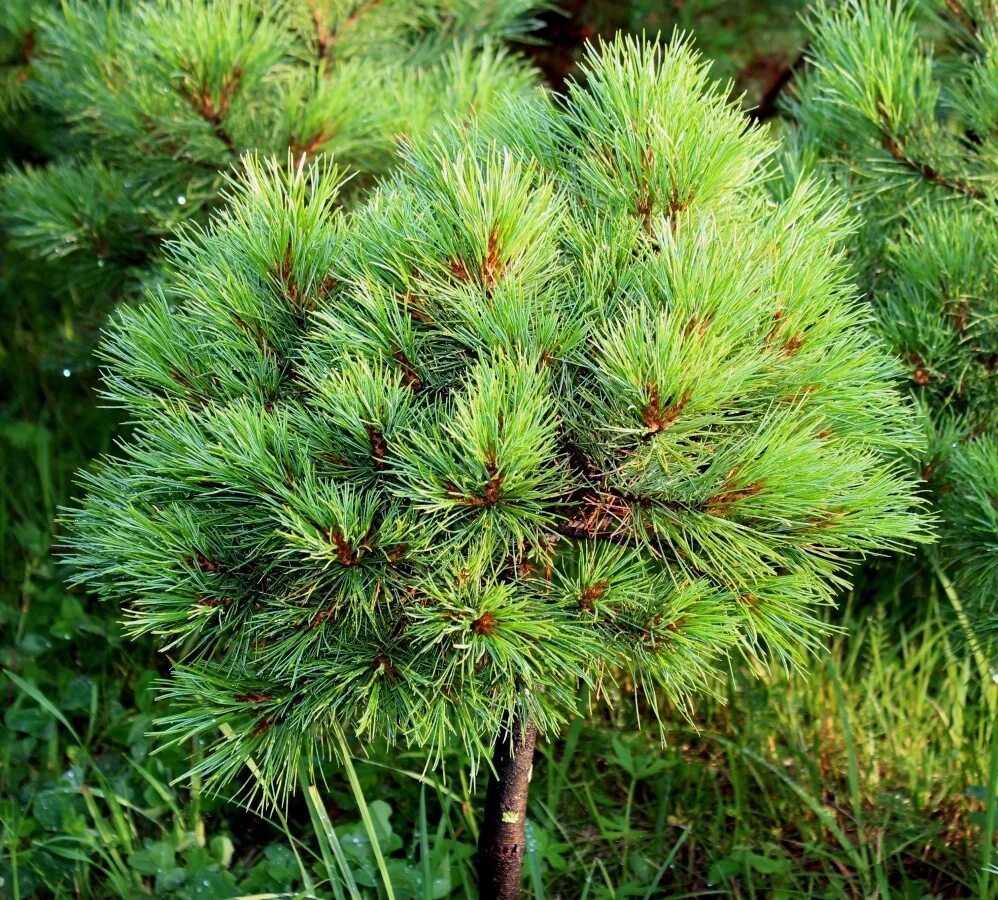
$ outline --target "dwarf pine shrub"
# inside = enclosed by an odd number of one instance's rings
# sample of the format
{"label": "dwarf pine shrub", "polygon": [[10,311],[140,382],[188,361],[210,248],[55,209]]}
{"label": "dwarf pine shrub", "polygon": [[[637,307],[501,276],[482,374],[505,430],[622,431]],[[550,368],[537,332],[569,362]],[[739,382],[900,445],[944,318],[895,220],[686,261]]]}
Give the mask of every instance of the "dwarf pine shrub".
{"label": "dwarf pine shrub", "polygon": [[905,0],[851,0],[836,7],[819,5],[812,22],[811,68],[792,104],[805,157],[849,191],[864,224],[851,246],[861,284],[876,314],[879,330],[902,360],[910,388],[923,412],[928,439],[919,464],[947,523],[943,531],[945,560],[979,603],[990,607],[998,593],[998,225],[998,9],[991,0],[927,4],[928,10]]}
{"label": "dwarf pine shrub", "polygon": [[362,187],[391,163],[395,139],[424,130],[435,119],[487,109],[495,92],[523,90],[534,82],[530,69],[503,50],[500,41],[530,32],[532,0],[485,5],[467,0],[295,0],[279,3],[251,0],[142,0],[135,2],[72,0],[53,9],[29,0],[11,0],[9,54],[24,56],[11,78],[13,111],[30,101],[56,118],[56,133],[46,145],[51,163],[14,170],[4,184],[4,222],[10,247],[58,270],[58,282],[85,298],[128,292],[147,276],[163,238],[178,224],[217,205],[224,172],[249,150],[298,158],[329,154]]}
{"label": "dwarf pine shrub", "polygon": [[899,367],[867,333],[839,247],[848,232],[843,206],[813,181],[801,180],[781,204],[769,199],[771,139],[745,121],[683,40],[661,47],[620,40],[591,55],[565,99],[512,97],[490,114],[411,143],[401,168],[365,205],[347,216],[336,209],[341,174],[327,165],[280,166],[251,160],[210,229],[187,229],[172,248],[167,288],[141,308],[120,310],[105,346],[106,393],[136,424],[117,455],[84,476],[87,498],[72,518],[76,578],[127,604],[131,632],[156,634],[175,661],[169,689],[176,711],[163,724],[167,739],[206,742],[196,772],[214,781],[232,778],[252,758],[277,791],[291,788],[297,770],[335,753],[340,734],[424,748],[432,761],[456,744],[477,764],[499,734],[552,733],[615,682],[679,702],[705,689],[731,652],[766,655],[784,665],[800,664],[822,631],[817,608],[832,601],[856,555],[926,539],[913,479],[894,456],[919,444],[906,401],[892,384]]}

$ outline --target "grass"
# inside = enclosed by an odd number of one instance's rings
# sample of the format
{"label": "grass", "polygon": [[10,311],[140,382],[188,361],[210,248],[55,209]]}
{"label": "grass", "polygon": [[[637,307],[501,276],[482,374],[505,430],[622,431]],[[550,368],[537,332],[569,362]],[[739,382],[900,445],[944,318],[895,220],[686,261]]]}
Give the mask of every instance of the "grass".
{"label": "grass", "polygon": [[[962,652],[962,637],[935,602],[911,625],[882,609],[871,615],[848,609],[842,621],[851,634],[835,637],[810,677],[767,674],[753,680],[746,666],[734,672],[724,703],[699,703],[693,725],[677,725],[663,754],[652,738],[630,735],[626,719],[614,730],[577,725],[564,741],[545,751],[547,781],[533,811],[537,823],[562,841],[574,857],[571,877],[581,870],[592,887],[609,896],[642,896],[648,885],[668,886],[667,895],[864,897],[989,895],[994,887],[979,865],[989,860],[994,811],[994,683],[982,683],[975,661]],[[554,878],[547,888],[573,895],[567,885]]]}

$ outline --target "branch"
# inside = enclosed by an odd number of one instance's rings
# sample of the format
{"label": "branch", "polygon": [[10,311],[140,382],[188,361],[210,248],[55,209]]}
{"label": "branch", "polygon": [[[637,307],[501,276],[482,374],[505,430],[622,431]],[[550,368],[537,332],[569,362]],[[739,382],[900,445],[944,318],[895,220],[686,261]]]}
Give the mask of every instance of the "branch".
{"label": "branch", "polygon": [[882,134],[883,146],[894,159],[929,182],[946,188],[957,193],[977,199],[986,199],[986,194],[974,185],[945,175],[927,163],[914,159],[905,153],[901,144],[888,129],[886,121],[882,120],[880,124]]}
{"label": "branch", "polygon": [[239,155],[234,140],[224,126],[223,121],[229,109],[231,100],[238,88],[242,77],[241,69],[237,66],[223,85],[217,108],[207,89],[190,87],[186,84],[181,84],[177,90],[197,114],[211,126],[215,135],[233,156]]}
{"label": "branch", "polygon": [[946,6],[952,17],[971,39],[977,40],[979,36],[979,25],[965,5],[959,0],[946,0]]}
{"label": "branch", "polygon": [[332,43],[332,36],[327,27],[321,13],[315,3],[310,1],[308,4],[316,36],[316,41],[318,50],[317,57],[320,62],[329,58],[329,50]]}
{"label": "branch", "polygon": [[361,18],[381,4],[382,0],[369,0],[360,4],[340,23],[334,31],[329,30],[318,7],[311,0],[308,4],[315,32],[318,51],[317,57],[320,62],[327,61],[331,58],[332,52],[342,33],[355,26]]}
{"label": "branch", "polygon": [[763,122],[775,117],[779,109],[779,101],[783,93],[794,80],[798,72],[806,64],[809,47],[805,44],[792,62],[784,66],[780,73],[763,93],[756,108],[748,112],[749,117],[756,122]]}
{"label": "branch", "polygon": [[563,537],[573,540],[602,541],[628,547],[638,547],[643,546],[634,532],[609,532],[597,533],[570,521],[554,526],[553,531]]}

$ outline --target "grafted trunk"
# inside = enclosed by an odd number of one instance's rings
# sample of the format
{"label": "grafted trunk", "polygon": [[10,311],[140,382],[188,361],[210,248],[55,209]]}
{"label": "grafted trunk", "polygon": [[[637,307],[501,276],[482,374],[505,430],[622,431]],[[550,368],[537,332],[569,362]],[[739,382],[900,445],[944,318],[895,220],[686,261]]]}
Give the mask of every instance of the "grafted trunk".
{"label": "grafted trunk", "polygon": [[514,721],[512,727],[500,734],[495,746],[493,764],[495,772],[489,780],[478,850],[479,893],[482,900],[515,900],[521,896],[520,881],[524,852],[526,812],[536,738],[536,727],[531,721],[524,724]]}

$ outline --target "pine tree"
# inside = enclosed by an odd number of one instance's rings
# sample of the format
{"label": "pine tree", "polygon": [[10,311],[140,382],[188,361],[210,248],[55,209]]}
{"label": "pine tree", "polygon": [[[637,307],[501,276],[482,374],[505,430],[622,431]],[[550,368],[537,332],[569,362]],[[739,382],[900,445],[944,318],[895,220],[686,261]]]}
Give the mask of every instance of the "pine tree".
{"label": "pine tree", "polygon": [[861,283],[877,316],[881,332],[901,359],[923,417],[928,440],[919,464],[945,520],[943,558],[981,610],[993,612],[998,592],[998,175],[998,6],[991,0],[948,0],[921,7],[908,0],[852,0],[836,6],[820,5],[813,16],[810,69],[791,105],[805,167],[815,166],[847,189],[864,224],[851,249]]}
{"label": "pine tree", "polygon": [[481,854],[484,895],[513,896],[518,884],[531,749],[617,682],[681,704],[706,689],[731,652],[758,654],[786,666],[801,665],[822,634],[819,610],[845,584],[853,557],[928,539],[913,478],[896,456],[919,446],[908,403],[892,384],[900,369],[866,331],[839,245],[849,234],[845,210],[829,191],[803,178],[780,204],[770,198],[774,143],[744,119],[684,40],[665,47],[620,40],[591,55],[565,98],[513,95],[484,115],[410,142],[399,171],[349,216],[337,210],[341,173],[325,164],[280,166],[250,159],[210,229],[187,228],[172,248],[167,282],[141,309],[121,308],[105,345],[106,393],[136,424],[119,453],[84,476],[87,498],[72,516],[75,577],[128,605],[131,632],[156,634],[176,661],[168,690],[177,710],[163,724],[163,739],[208,746],[194,770],[210,782],[230,780],[252,759],[278,794],[291,789],[298,772],[340,752],[344,736],[424,748],[432,765],[447,747],[461,744],[476,769],[497,740]]}
{"label": "pine tree", "polygon": [[9,19],[12,96],[3,98],[11,113],[30,104],[56,120],[44,142],[52,162],[14,170],[4,182],[2,223],[10,249],[30,256],[58,276],[51,279],[79,296],[82,309],[93,299],[133,295],[154,274],[162,241],[179,222],[202,216],[217,203],[225,172],[246,151],[301,156],[329,155],[354,176],[349,188],[356,193],[389,166],[396,138],[421,131],[437,118],[487,109],[497,91],[524,90],[534,82],[532,71],[503,49],[501,41],[530,33],[534,0],[486,4],[468,0],[294,0],[285,4],[254,0],[71,0],[55,9],[31,0],[16,0]]}

